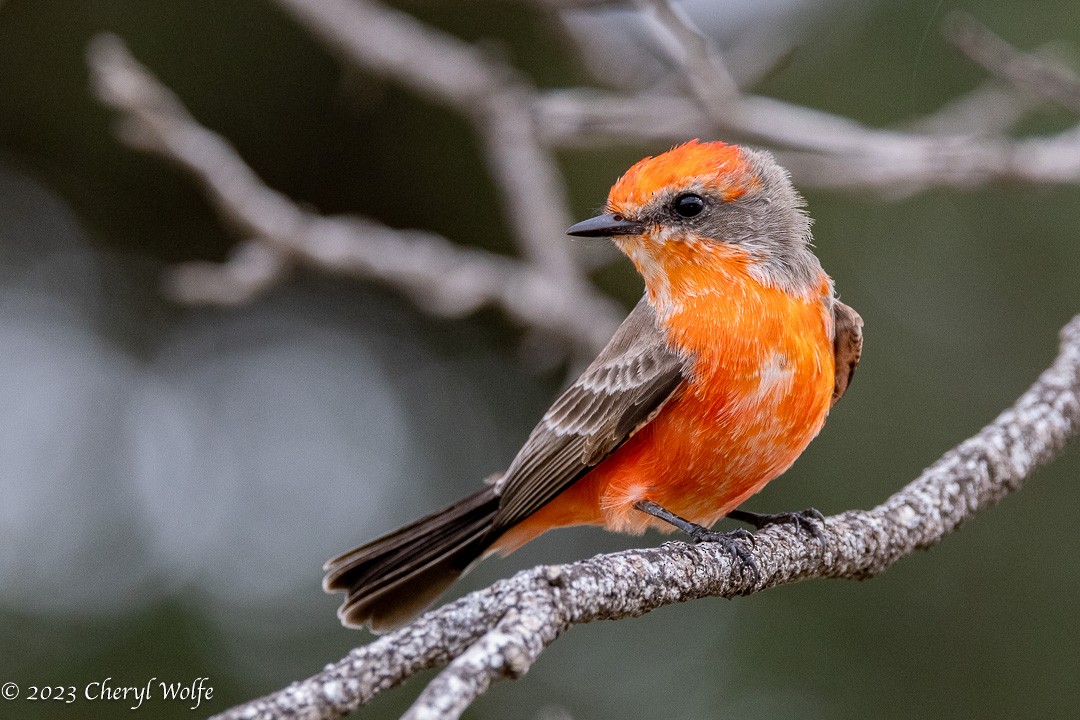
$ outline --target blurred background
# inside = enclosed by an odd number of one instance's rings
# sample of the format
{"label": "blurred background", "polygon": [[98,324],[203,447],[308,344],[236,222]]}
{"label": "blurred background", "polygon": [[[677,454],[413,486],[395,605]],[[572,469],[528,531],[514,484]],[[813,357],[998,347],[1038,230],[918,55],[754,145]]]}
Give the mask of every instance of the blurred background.
{"label": "blurred background", "polygon": [[[324,559],[461,496],[504,465],[582,358],[575,352],[535,361],[536,339],[495,308],[450,321],[424,311],[391,286],[302,269],[248,302],[222,308],[177,302],[161,289],[169,268],[187,261],[221,261],[238,240],[194,183],[174,166],[124,146],[110,129],[114,115],[92,98],[84,53],[95,33],[113,31],[202,123],[225,136],[269,186],[322,213],[356,213],[397,228],[419,228],[506,256],[520,255],[481,141],[462,116],[388,79],[344,65],[273,1],[0,0],[0,683],[78,686],[108,678],[117,686],[208,677],[215,694],[196,714],[218,711],[316,672],[370,636],[341,628],[319,584]],[[869,582],[810,582],[731,602],[708,600],[662,610],[641,619],[576,628],[550,648],[524,680],[500,684],[466,713],[469,718],[838,718],[1073,717],[1080,704],[1076,505],[1080,455],[1073,449],[1019,492],[945,541]],[[935,188],[907,195],[805,188],[822,263],[866,322],[866,351],[856,381],[823,432],[792,470],[749,504],[760,512],[816,507],[827,513],[874,506],[1012,402],[1052,359],[1059,328],[1078,310],[1080,187],[996,183],[972,189]],[[963,7],[1021,49],[1054,41],[1080,48],[1072,2],[750,2],[733,0],[684,6],[723,52],[783,37],[782,61],[754,81],[753,91],[880,126],[903,127],[982,83],[987,76],[941,38],[945,13]],[[629,11],[599,7],[558,16],[555,2],[397,0],[394,6],[513,65],[540,88],[659,82],[666,72]],[[573,219],[588,218],[629,163],[672,144],[626,140],[559,150]],[[617,537],[584,528],[553,533],[505,560],[489,560],[454,588],[450,598],[525,568],[661,540]],[[628,263],[593,242],[576,247],[597,287],[629,309],[643,287]],[[127,711],[126,703],[0,701],[4,717],[112,717]],[[397,717],[424,684],[422,676],[361,711],[365,718]],[[1063,112],[1040,108],[1014,130],[1027,136],[1059,132],[1076,121]],[[144,718],[191,717],[187,703],[153,700],[138,710]],[[620,62],[581,55],[582,37]]]}

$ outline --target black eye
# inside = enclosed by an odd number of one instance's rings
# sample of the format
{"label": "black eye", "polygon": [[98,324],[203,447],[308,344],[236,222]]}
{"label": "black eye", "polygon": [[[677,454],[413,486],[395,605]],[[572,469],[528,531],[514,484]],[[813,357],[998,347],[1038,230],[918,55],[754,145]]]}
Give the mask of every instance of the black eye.
{"label": "black eye", "polygon": [[705,201],[698,195],[691,193],[686,193],[678,196],[673,202],[672,206],[675,212],[680,216],[686,218],[690,218],[698,215],[705,209]]}

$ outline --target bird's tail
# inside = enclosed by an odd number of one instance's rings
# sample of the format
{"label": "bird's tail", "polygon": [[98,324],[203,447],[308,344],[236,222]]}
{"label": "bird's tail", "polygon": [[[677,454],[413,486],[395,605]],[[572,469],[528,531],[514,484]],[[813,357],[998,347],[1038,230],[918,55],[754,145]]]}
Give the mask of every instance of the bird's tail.
{"label": "bird's tail", "polygon": [[463,500],[328,561],[325,565],[324,589],[328,592],[342,590],[348,593],[337,614],[346,626],[360,627],[366,624],[376,633],[386,632],[407,622],[432,602],[482,555],[491,543],[489,533],[500,500],[490,486]]}

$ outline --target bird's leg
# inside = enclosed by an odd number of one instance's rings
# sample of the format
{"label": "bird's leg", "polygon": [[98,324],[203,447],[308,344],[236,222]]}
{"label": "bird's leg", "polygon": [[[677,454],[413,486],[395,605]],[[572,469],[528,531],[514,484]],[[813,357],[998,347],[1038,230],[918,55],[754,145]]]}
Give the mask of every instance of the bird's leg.
{"label": "bird's leg", "polygon": [[675,514],[656,503],[648,500],[641,500],[634,503],[634,508],[666,522],[690,536],[696,543],[709,542],[719,544],[732,558],[737,560],[752,573],[754,585],[760,580],[760,567],[741,541],[753,541],[753,535],[746,530],[738,529],[728,532],[714,531],[685,519]]}
{"label": "bird's leg", "polygon": [[813,507],[801,511],[763,514],[737,509],[728,513],[727,518],[752,525],[759,530],[769,525],[776,524],[787,524],[794,525],[796,530],[803,529],[807,531],[819,540],[824,541],[822,526],[825,519],[822,513]]}

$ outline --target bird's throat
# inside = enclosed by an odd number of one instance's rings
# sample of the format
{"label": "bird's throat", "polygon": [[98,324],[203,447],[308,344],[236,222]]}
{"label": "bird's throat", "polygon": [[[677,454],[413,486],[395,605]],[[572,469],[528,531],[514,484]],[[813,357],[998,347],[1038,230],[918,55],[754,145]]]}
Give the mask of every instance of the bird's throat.
{"label": "bird's throat", "polygon": [[618,238],[619,248],[628,256],[644,279],[649,300],[660,318],[667,318],[683,310],[689,301],[705,295],[725,294],[730,291],[739,292],[746,282],[756,282],[750,271],[754,261],[748,253],[735,246],[690,235],[677,235],[662,233]]}

